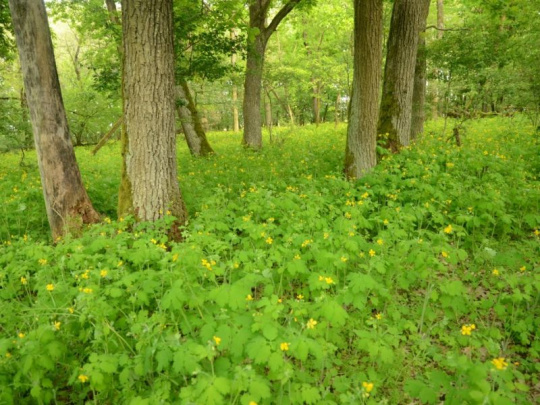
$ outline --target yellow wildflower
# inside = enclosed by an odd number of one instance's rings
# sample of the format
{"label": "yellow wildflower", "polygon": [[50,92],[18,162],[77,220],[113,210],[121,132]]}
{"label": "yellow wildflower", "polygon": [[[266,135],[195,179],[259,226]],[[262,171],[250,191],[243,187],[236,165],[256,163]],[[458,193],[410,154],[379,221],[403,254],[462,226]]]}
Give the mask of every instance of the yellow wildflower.
{"label": "yellow wildflower", "polygon": [[218,346],[219,346],[221,342],[222,339],[220,337],[214,336],[213,335],[213,339],[217,347]]}
{"label": "yellow wildflower", "polygon": [[448,226],[444,228],[444,233],[445,233],[449,234],[453,232],[453,228],[452,225],[448,225]]}
{"label": "yellow wildflower", "polygon": [[81,383],[86,383],[89,379],[90,378],[86,375],[82,374],[78,376],[78,378]]}
{"label": "yellow wildflower", "polygon": [[520,266],[520,271],[523,272],[526,270],[526,266],[522,266],[521,268]]}
{"label": "yellow wildflower", "polygon": [[38,262],[40,265],[46,265],[47,263],[47,259],[39,259]]}
{"label": "yellow wildflower", "polygon": [[331,235],[327,232],[324,232],[323,237],[325,239],[329,239],[327,238]]}
{"label": "yellow wildflower", "polygon": [[383,223],[386,227],[389,223],[388,219],[384,219],[383,222]]}
{"label": "yellow wildflower", "polygon": [[289,349],[290,343],[284,342],[280,344],[280,349],[283,351],[288,351]]}
{"label": "yellow wildflower", "polygon": [[310,318],[306,325],[307,328],[310,329],[314,329],[315,327],[318,323],[317,321],[311,318]]}
{"label": "yellow wildflower", "polygon": [[74,313],[74,309],[75,308],[71,307],[69,308],[68,309],[69,313],[72,314]]}
{"label": "yellow wildflower", "polygon": [[100,271],[100,276],[103,278],[107,276],[108,272],[108,270],[104,269]]}
{"label": "yellow wildflower", "polygon": [[19,338],[22,339],[25,337],[25,334],[21,332],[19,332],[18,335]]}
{"label": "yellow wildflower", "polygon": [[273,243],[273,239],[270,237],[269,237],[264,241],[268,244],[272,244]]}
{"label": "yellow wildflower", "polygon": [[374,386],[374,384],[370,382],[363,382],[362,385],[366,392],[369,393],[373,390]]}
{"label": "yellow wildflower", "polygon": [[46,287],[47,291],[53,291],[55,288],[54,284],[48,284]]}
{"label": "yellow wildflower", "polygon": [[344,256],[343,255],[340,259],[342,263],[343,261],[343,263],[347,262],[348,258]]}
{"label": "yellow wildflower", "polygon": [[446,251],[442,251],[441,254],[444,258],[448,258],[449,256],[449,255]]}
{"label": "yellow wildflower", "polygon": [[253,299],[252,295],[250,294],[249,293],[246,297],[246,301],[252,301]]}
{"label": "yellow wildflower", "polygon": [[257,402],[253,401],[250,401],[248,405],[258,405]]}
{"label": "yellow wildflower", "polygon": [[24,276],[20,278],[20,280],[21,284],[26,285],[28,283],[26,278]]}
{"label": "yellow wildflower", "polygon": [[380,313],[377,313],[375,316],[375,317],[377,320],[381,320],[383,317],[384,316]]}
{"label": "yellow wildflower", "polygon": [[500,276],[500,273],[498,269],[493,269],[492,273],[494,277],[495,276],[496,277]]}
{"label": "yellow wildflower", "polygon": [[301,300],[305,297],[301,294],[298,294],[297,297],[298,300]]}
{"label": "yellow wildflower", "polygon": [[369,254],[372,258],[373,257],[376,255],[376,252],[372,249],[369,250]]}
{"label": "yellow wildflower", "polygon": [[379,239],[375,242],[379,245],[383,245],[384,243],[383,239]]}
{"label": "yellow wildflower", "polygon": [[330,284],[334,284],[334,282],[332,278],[331,277],[327,277],[324,279],[326,283],[330,285]]}
{"label": "yellow wildflower", "polygon": [[53,325],[54,325],[55,330],[59,330],[61,325],[61,322],[57,321],[55,321]]}
{"label": "yellow wildflower", "polygon": [[84,288],[83,287],[82,292],[86,294],[91,294],[93,291],[93,289],[89,288]]}
{"label": "yellow wildflower", "polygon": [[473,333],[471,332],[476,329],[476,328],[475,324],[466,324],[461,327],[461,334],[465,336],[469,336]]}
{"label": "yellow wildflower", "polygon": [[504,370],[507,368],[508,364],[505,360],[505,358],[500,357],[492,360],[491,362],[495,367],[498,370]]}

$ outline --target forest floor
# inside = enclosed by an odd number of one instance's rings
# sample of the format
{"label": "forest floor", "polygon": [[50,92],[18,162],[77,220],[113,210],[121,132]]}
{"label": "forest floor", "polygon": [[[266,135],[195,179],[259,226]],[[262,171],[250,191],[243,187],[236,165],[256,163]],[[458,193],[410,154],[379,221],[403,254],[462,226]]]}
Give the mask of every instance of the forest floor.
{"label": "forest floor", "polygon": [[106,145],[94,158],[86,147],[76,150],[84,181],[96,209],[104,215],[104,223],[89,228],[78,238],[69,237],[54,246],[50,243],[35,154],[29,151],[21,166],[19,154],[3,154],[0,166],[0,403],[93,403],[299,404],[420,403],[477,404],[538,403],[540,396],[540,310],[540,138],[520,116],[512,119],[491,118],[466,123],[459,148],[442,121],[428,123],[424,138],[398,155],[387,156],[372,173],[356,183],[344,181],[342,173],[346,126],[275,128],[273,141],[257,154],[242,149],[238,133],[211,133],[209,139],[217,155],[194,160],[179,139],[179,179],[190,215],[184,244],[169,242],[163,230],[173,218],[165,218],[161,223],[136,225],[131,218],[114,218],[120,173],[119,145]]}

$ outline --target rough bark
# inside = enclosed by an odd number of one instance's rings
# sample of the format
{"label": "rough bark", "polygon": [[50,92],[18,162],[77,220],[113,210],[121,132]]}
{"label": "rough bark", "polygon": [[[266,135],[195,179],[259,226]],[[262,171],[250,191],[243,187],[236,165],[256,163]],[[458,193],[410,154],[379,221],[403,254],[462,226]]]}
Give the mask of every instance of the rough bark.
{"label": "rough bark", "polygon": [[124,77],[123,82],[124,108],[124,119],[128,138],[125,147],[125,162],[126,170],[123,175],[125,182],[129,187],[120,187],[119,208],[128,209],[122,214],[133,213],[138,220],[154,221],[164,216],[168,211],[178,219],[174,227],[184,224],[187,219],[187,213],[178,184],[177,175],[175,120],[174,65],[172,0],[156,0],[152,2],[141,0],[124,0],[122,4]]}
{"label": "rough bark", "polygon": [[257,150],[262,148],[261,114],[260,110],[261,102],[261,94],[262,78],[265,52],[268,40],[281,22],[294,8],[294,7],[303,0],[290,0],[284,4],[272,20],[270,24],[266,25],[266,19],[268,11],[270,7],[271,0],[250,0],[249,5],[249,28],[251,32],[255,33],[253,37],[248,36],[247,56],[243,106],[244,116],[244,131],[242,143],[245,147]]}
{"label": "rough bark", "polygon": [[53,238],[55,239],[65,234],[79,231],[82,224],[99,222],[99,215],[94,209],[83,185],[71,140],[58,77],[46,12],[43,0],[10,0],[9,4],[11,12],[16,41],[19,51],[21,66],[36,148],[47,215]]}
{"label": "rough bark", "polygon": [[186,141],[191,154],[196,157],[200,156],[201,147],[201,143],[196,133],[193,125],[191,113],[187,106],[187,100],[182,86],[178,85],[175,88],[176,92],[177,104],[177,112],[180,119],[184,135],[185,135]]}
{"label": "rough bark", "polygon": [[355,21],[354,32],[354,70],[352,95],[349,110],[349,123],[347,133],[347,140],[344,171],[347,178],[352,179],[360,178],[372,169],[377,163],[376,149],[378,106],[381,76],[382,47],[383,33],[383,0],[354,0]]}
{"label": "rough bark", "polygon": [[207,156],[214,153],[214,152],[208,141],[206,136],[206,132],[203,123],[203,119],[201,119],[194,100],[191,94],[188,83],[183,79],[180,80],[180,85],[182,92],[182,96],[186,103],[187,108],[191,117],[191,123],[198,139],[199,146],[199,150],[197,156]]}
{"label": "rough bark", "polygon": [[425,33],[426,22],[429,11],[430,0],[424,0],[423,19],[422,29],[419,35],[418,46],[414,78],[413,96],[412,105],[412,116],[410,138],[411,141],[415,140],[417,136],[423,133],[424,128],[425,114],[424,109],[426,94],[426,70],[427,66],[426,59],[426,43],[424,35]]}
{"label": "rough bark", "polygon": [[[437,31],[437,38],[442,40],[444,33],[444,0],[437,0],[437,25],[436,23]],[[432,109],[432,118],[437,119],[439,115],[439,98],[440,100],[438,86],[434,86],[433,102]],[[439,77],[439,70],[435,68],[435,77]]]}
{"label": "rough bark", "polygon": [[403,146],[408,146],[410,141],[413,90],[414,84],[414,76],[419,35],[423,22],[424,9],[426,0],[396,0],[393,9],[387,49],[387,54],[378,129],[379,136],[385,141],[386,147],[395,153]]}

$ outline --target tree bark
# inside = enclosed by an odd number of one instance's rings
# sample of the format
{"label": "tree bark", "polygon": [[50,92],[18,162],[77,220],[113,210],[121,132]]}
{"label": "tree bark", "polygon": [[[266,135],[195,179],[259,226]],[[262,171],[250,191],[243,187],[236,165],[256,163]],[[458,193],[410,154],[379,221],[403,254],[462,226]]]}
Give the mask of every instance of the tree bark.
{"label": "tree bark", "polygon": [[182,86],[178,85],[175,88],[176,92],[177,104],[177,112],[180,119],[184,135],[185,135],[186,141],[191,154],[196,157],[200,156],[201,144],[194,127],[190,110],[187,107],[187,100],[184,92]]}
{"label": "tree bark", "polygon": [[71,140],[59,82],[45,6],[43,0],[10,0],[9,4],[11,12],[16,41],[18,46],[24,83],[33,131],[47,215],[54,240],[65,234],[79,231],[82,224],[99,222],[99,215],[94,209],[83,185]]}
{"label": "tree bark", "polygon": [[[237,133],[240,129],[239,122],[238,99],[238,89],[237,85],[233,81],[232,90],[232,96],[233,118],[233,131]],[[235,65],[236,67],[237,56],[234,52],[231,56],[231,63],[234,69]],[[231,30],[231,39],[236,39],[236,34],[235,30]]]}
{"label": "tree bark", "polygon": [[424,13],[422,26],[418,41],[418,46],[415,69],[412,106],[412,116],[410,138],[411,141],[415,140],[417,136],[423,133],[424,128],[425,114],[424,109],[426,93],[426,70],[427,66],[426,59],[426,43],[424,35],[425,31],[426,23],[429,11],[430,0],[424,0],[424,9],[422,10]]}
{"label": "tree bark", "polygon": [[414,77],[419,34],[422,27],[425,4],[428,0],[396,0],[394,4],[387,48],[387,54],[382,97],[378,127],[378,135],[385,141],[386,147],[396,154],[401,147],[409,145],[410,139]]}
{"label": "tree bark", "polygon": [[[175,122],[174,65],[172,0],[156,0],[152,2],[141,0],[124,0],[122,4],[124,77],[123,84],[124,106],[124,116],[127,138],[125,154],[125,166],[119,198],[119,207],[124,211],[119,214],[134,214],[138,220],[153,221],[163,217],[168,211],[177,218],[173,231],[186,222],[187,213],[177,180],[177,168]],[[180,237],[179,231],[172,236]]]}
{"label": "tree bark", "polygon": [[[437,0],[437,25],[436,23],[437,31],[437,37],[439,40],[443,38],[444,32],[444,0]],[[433,104],[432,109],[432,117],[434,120],[438,118],[439,114],[439,106],[440,100],[438,86],[433,86],[434,88]],[[435,68],[435,77],[439,77],[439,70]]]}
{"label": "tree bark", "polygon": [[251,32],[255,32],[254,37],[248,36],[247,57],[246,73],[245,78],[243,107],[244,115],[244,131],[242,143],[245,147],[256,150],[262,148],[261,111],[260,113],[261,99],[261,92],[264,58],[266,48],[268,40],[281,22],[302,0],[290,0],[286,2],[267,26],[266,21],[267,14],[270,7],[271,0],[250,0],[249,5],[249,28]]}
{"label": "tree bark", "polygon": [[350,179],[358,179],[370,171],[377,163],[376,149],[378,106],[381,76],[382,47],[383,33],[383,0],[354,0],[354,7],[355,24],[354,29],[354,68],[353,85],[349,115],[344,173]]}
{"label": "tree bark", "polygon": [[207,156],[214,153],[214,152],[207,139],[203,122],[199,115],[196,105],[190,91],[188,83],[184,79],[180,79],[180,86],[182,90],[182,97],[186,100],[188,109],[191,117],[191,122],[197,137],[200,145],[200,149],[197,156]]}

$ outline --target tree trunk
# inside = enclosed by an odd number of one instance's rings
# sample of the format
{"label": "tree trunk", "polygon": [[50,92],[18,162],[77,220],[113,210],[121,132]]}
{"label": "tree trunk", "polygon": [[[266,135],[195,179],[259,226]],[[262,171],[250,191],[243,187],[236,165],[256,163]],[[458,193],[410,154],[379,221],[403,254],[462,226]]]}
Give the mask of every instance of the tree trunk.
{"label": "tree trunk", "polygon": [[248,46],[247,53],[247,60],[244,90],[243,112],[244,118],[244,124],[243,145],[249,148],[256,150],[262,148],[261,113],[260,114],[261,96],[261,92],[264,58],[266,46],[266,41],[262,34],[256,37],[253,43]]}
{"label": "tree trunk", "polygon": [[[236,83],[233,83],[232,88],[232,96],[233,118],[233,131],[237,133],[240,129],[239,124],[238,98],[238,89]],[[236,65],[237,55],[233,53],[231,56],[231,62],[233,70]],[[231,30],[231,39],[236,39],[236,34],[235,30]]]}
{"label": "tree trunk", "polygon": [[335,103],[335,114],[334,118],[335,122],[335,127],[336,129],[338,125],[340,120],[340,114],[339,110],[340,108],[340,104],[341,94],[338,92]]}
{"label": "tree trunk", "polygon": [[424,0],[425,4],[423,20],[421,31],[419,35],[414,80],[412,107],[412,116],[410,138],[411,141],[415,140],[417,136],[423,133],[425,117],[424,107],[426,94],[426,70],[427,66],[426,59],[426,42],[424,36],[427,18],[429,11],[430,0]]}
{"label": "tree trunk", "polygon": [[192,117],[190,111],[187,107],[187,100],[184,92],[182,86],[178,85],[175,88],[176,92],[177,104],[177,112],[180,119],[184,135],[185,135],[186,141],[191,154],[196,157],[200,156],[201,148],[201,143],[193,125]]}
{"label": "tree trunk", "polygon": [[[439,40],[443,38],[444,30],[444,0],[437,0],[437,37]],[[434,93],[432,111],[432,117],[434,120],[438,118],[439,114],[439,107],[440,99],[439,94],[438,85],[434,86]],[[439,77],[439,70],[435,68],[435,77]]]}
{"label": "tree trunk", "polygon": [[67,233],[79,231],[82,224],[99,222],[99,215],[94,209],[83,185],[71,140],[59,82],[45,7],[43,0],[10,0],[9,3],[17,45],[19,50],[20,60],[33,131],[46,209],[53,240]]}
{"label": "tree trunk", "polygon": [[264,56],[268,40],[275,31],[281,22],[302,0],[290,0],[284,3],[267,27],[266,22],[267,16],[270,6],[271,0],[253,0],[249,2],[249,26],[250,32],[255,32],[254,36],[248,35],[247,57],[246,72],[245,78],[243,107],[244,113],[244,131],[242,143],[245,147],[257,150],[262,148],[261,114],[260,110],[261,102],[261,91],[264,60]]}
{"label": "tree trunk", "polygon": [[[120,188],[119,205],[125,211],[120,214],[133,213],[138,220],[153,221],[163,217],[168,211],[177,218],[173,232],[187,220],[187,213],[177,180],[175,117],[173,28],[172,0],[156,0],[150,3],[142,0],[124,0],[122,4],[124,71],[123,89],[124,99],[124,117],[128,138],[126,144],[125,164],[126,168],[122,181],[127,187]],[[178,232],[172,236],[181,237]]]}
{"label": "tree trunk", "polygon": [[352,95],[349,111],[349,121],[347,133],[347,142],[345,156],[345,175],[350,179],[356,179],[361,177],[371,170],[377,163],[376,149],[378,106],[381,75],[383,28],[383,0],[354,0],[354,7],[355,24],[354,31],[354,70]]}
{"label": "tree trunk", "polygon": [[427,0],[396,0],[394,4],[387,48],[387,54],[382,97],[378,127],[378,133],[385,142],[388,149],[395,153],[403,146],[408,146],[410,141],[412,102],[414,83],[414,76],[419,35],[423,22],[424,10],[426,6]]}
{"label": "tree trunk", "polygon": [[186,101],[186,106],[189,112],[191,124],[198,139],[199,149],[197,153],[191,152],[197,156],[207,156],[214,153],[214,152],[207,139],[204,127],[191,93],[187,82],[183,78],[180,81],[181,98]]}

